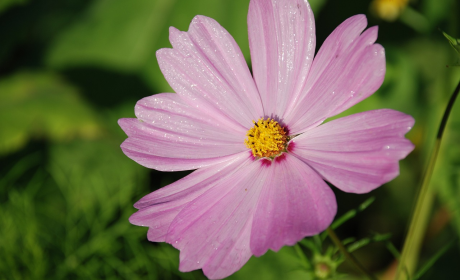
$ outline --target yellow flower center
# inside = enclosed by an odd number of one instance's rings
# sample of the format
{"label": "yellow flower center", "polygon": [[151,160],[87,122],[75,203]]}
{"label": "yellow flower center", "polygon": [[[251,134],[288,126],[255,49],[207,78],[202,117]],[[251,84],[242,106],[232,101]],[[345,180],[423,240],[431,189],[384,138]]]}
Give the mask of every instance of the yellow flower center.
{"label": "yellow flower center", "polygon": [[257,122],[253,121],[254,125],[247,133],[247,137],[248,137],[245,141],[246,146],[251,149],[254,157],[259,158],[273,158],[277,156],[286,151],[286,145],[289,138],[286,134],[286,132],[283,127],[280,126],[278,122],[273,120],[269,118],[265,120],[261,117]]}

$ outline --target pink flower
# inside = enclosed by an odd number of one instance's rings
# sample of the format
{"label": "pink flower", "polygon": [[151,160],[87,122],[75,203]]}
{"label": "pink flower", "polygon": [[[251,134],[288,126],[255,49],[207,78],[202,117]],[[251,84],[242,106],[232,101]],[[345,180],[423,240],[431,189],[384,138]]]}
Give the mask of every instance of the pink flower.
{"label": "pink flower", "polygon": [[180,271],[189,271],[202,268],[205,274],[212,279],[224,278],[241,268],[252,255],[260,256],[270,249],[277,251],[284,245],[292,245],[306,236],[318,234],[330,225],[336,213],[337,206],[334,194],[324,179],[345,192],[366,193],[395,178],[399,173],[398,161],[404,158],[414,147],[404,136],[415,123],[411,116],[389,109],[370,111],[349,116],[322,124],[326,119],[344,111],[374,93],[381,86],[385,72],[385,58],[383,46],[374,43],[377,37],[377,26],[364,31],[367,21],[365,15],[356,15],[343,22],[326,40],[314,59],[315,43],[314,18],[309,4],[304,0],[251,0],[248,15],[249,38],[253,69],[252,77],[239,47],[227,31],[211,18],[197,16],[193,20],[187,33],[170,28],[170,39],[173,49],[159,49],[157,56],[163,74],[176,93],[163,93],[141,99],[135,107],[136,119],[122,119],[118,122],[129,137],[121,146],[127,156],[144,166],[162,171],[197,170],[184,178],[144,197],[134,205],[139,210],[129,218],[131,223],[149,227],[148,240],[155,242],[168,242],[180,251]]}

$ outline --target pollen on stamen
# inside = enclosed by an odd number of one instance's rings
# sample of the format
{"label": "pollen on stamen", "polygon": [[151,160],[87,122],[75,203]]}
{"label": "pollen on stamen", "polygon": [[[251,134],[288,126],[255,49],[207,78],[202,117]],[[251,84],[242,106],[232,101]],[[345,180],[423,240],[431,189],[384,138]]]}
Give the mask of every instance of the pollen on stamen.
{"label": "pollen on stamen", "polygon": [[254,125],[247,133],[247,137],[248,137],[245,141],[246,146],[251,149],[254,157],[259,158],[274,158],[280,155],[286,151],[286,144],[289,139],[284,128],[280,126],[278,122],[272,119],[268,118],[266,119],[260,118],[257,122],[253,121]]}

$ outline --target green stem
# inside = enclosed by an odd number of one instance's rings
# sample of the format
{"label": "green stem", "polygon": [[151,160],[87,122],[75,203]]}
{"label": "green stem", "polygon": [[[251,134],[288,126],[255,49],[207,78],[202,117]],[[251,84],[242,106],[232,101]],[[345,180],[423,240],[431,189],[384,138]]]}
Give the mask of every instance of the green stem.
{"label": "green stem", "polygon": [[432,205],[434,197],[432,192],[429,187],[430,180],[435,166],[437,157],[440,147],[442,138],[447,122],[449,116],[456,99],[460,91],[460,81],[450,99],[443,116],[438,132],[434,148],[430,158],[428,167],[424,174],[420,191],[410,225],[408,233],[405,240],[395,279],[397,280],[404,279],[410,279],[414,273],[418,260],[418,258]]}
{"label": "green stem", "polygon": [[348,260],[363,274],[367,276],[369,279],[373,280],[377,280],[377,278],[367,271],[362,264],[360,264],[358,260],[350,253],[348,251],[337,236],[334,231],[330,226],[326,231],[332,240],[338,248],[346,258]]}

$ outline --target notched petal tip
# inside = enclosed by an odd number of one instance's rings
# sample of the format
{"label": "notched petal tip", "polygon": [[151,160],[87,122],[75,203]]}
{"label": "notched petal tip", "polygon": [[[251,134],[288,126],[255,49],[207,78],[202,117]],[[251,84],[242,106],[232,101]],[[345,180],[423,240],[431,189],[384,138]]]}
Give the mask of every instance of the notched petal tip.
{"label": "notched petal tip", "polygon": [[134,203],[133,207],[137,209],[142,209],[150,206],[148,203],[146,206],[146,201],[147,203],[150,199],[150,196],[152,196],[152,193],[151,193],[147,195],[141,198],[141,199]]}
{"label": "notched petal tip", "polygon": [[384,47],[381,44],[375,43],[372,46],[372,47],[374,51],[377,55],[381,55],[383,60],[382,62],[384,63],[385,69],[386,67],[385,58],[386,54],[385,56],[385,51]]}
{"label": "notched petal tip", "polygon": [[129,120],[129,118],[121,118],[120,120],[119,118],[117,122],[120,127],[124,130],[124,126],[126,125],[127,120]]}
{"label": "notched petal tip", "polygon": [[141,226],[145,227],[149,226],[147,224],[149,220],[149,218],[144,216],[146,215],[145,214],[143,215],[141,211],[137,211],[131,215],[128,220],[129,220],[130,223],[137,226]]}
{"label": "notched petal tip", "polygon": [[411,115],[405,114],[408,119],[409,119],[408,121],[409,123],[408,122],[407,132],[411,130],[415,124],[415,120]]}
{"label": "notched petal tip", "polygon": [[142,123],[142,121],[136,118],[121,118],[123,119],[119,119],[118,122],[119,125],[128,137],[133,136],[131,135],[136,134],[135,130],[137,129],[136,126],[138,123]]}
{"label": "notched petal tip", "polygon": [[212,20],[211,18],[201,15],[195,15],[190,24],[189,29],[190,31],[190,27],[193,27],[191,26],[198,23],[202,23],[208,20]]}
{"label": "notched petal tip", "polygon": [[370,45],[374,44],[378,37],[378,26],[372,26],[365,30],[360,36],[362,36],[364,40],[363,43],[365,45]]}
{"label": "notched petal tip", "polygon": [[157,60],[159,64],[160,70],[162,66],[164,64],[164,60],[165,60],[167,56],[171,54],[172,50],[171,48],[162,48],[160,49],[159,49],[155,52]]}
{"label": "notched petal tip", "polygon": [[379,27],[380,26],[376,25],[374,26],[369,27],[369,29],[374,29],[377,31],[375,31],[378,35]]}
{"label": "notched petal tip", "polygon": [[170,26],[169,29],[169,39],[171,43],[175,40],[175,37],[177,37],[181,35],[182,31],[181,31],[176,28],[172,26]]}
{"label": "notched petal tip", "polygon": [[118,124],[123,131],[124,131],[127,136],[130,136],[130,131],[132,128],[132,122],[135,121],[139,121],[138,119],[134,118],[122,118],[118,120]]}

